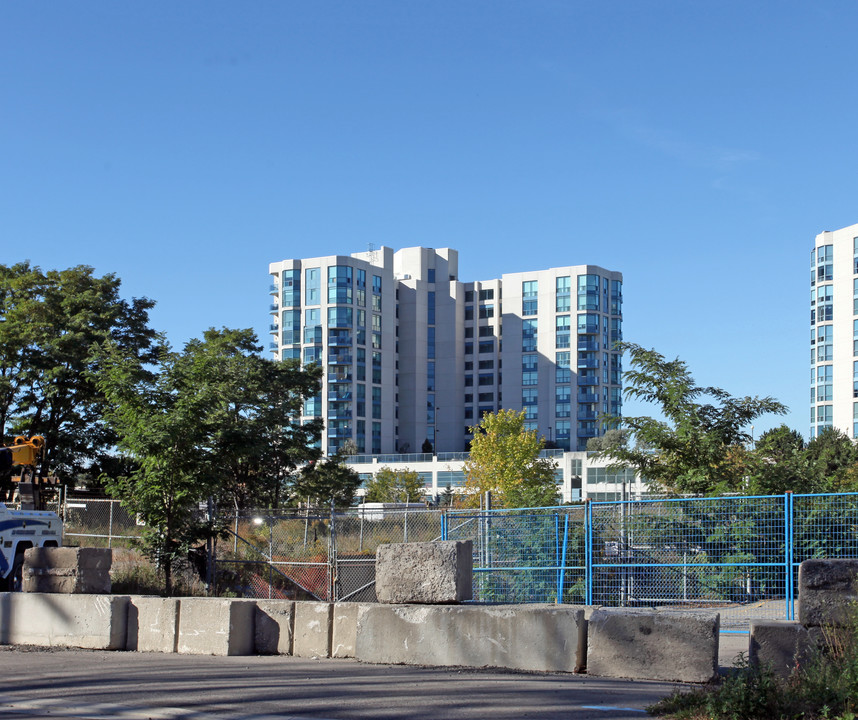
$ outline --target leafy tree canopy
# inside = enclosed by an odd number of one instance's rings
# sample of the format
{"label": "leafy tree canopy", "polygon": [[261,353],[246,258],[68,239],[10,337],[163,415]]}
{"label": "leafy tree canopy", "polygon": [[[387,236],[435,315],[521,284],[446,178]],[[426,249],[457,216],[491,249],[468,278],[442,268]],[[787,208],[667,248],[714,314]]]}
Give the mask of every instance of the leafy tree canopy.
{"label": "leafy tree canopy", "polygon": [[366,502],[386,502],[390,503],[405,502],[418,502],[423,498],[424,490],[417,471],[406,468],[395,470],[388,467],[382,467],[367,484]]}
{"label": "leafy tree canopy", "polygon": [[342,508],[352,506],[356,492],[361,483],[359,474],[343,462],[351,450],[341,448],[336,454],[318,462],[312,461],[303,467],[291,487],[292,501],[307,500],[311,503],[327,506],[332,503],[335,507]]}
{"label": "leafy tree canopy", "polygon": [[114,344],[106,345],[100,352],[94,379],[106,399],[105,419],[118,438],[118,447],[136,463],[133,472],[107,480],[107,489],[145,522],[142,548],[165,570],[167,593],[172,591],[171,579],[174,560],[185,555],[189,547],[218,531],[197,510],[210,497],[233,504],[274,504],[298,464],[318,457],[318,450],[311,449],[321,434],[319,424],[300,424],[302,398],[318,392],[318,369],[302,371],[296,362],[276,362],[259,357],[255,336],[251,330],[207,330],[202,340],[191,340],[180,354],[161,345],[155,364],[145,367],[137,356]]}
{"label": "leafy tree canopy", "polygon": [[145,298],[124,300],[119,295],[120,281],[114,274],[96,277],[92,267],[83,266],[46,272],[25,262],[10,266],[0,264],[0,439],[17,434],[42,434],[48,442],[43,475],[49,470],[69,479],[83,473],[91,477],[112,466],[112,447],[117,439],[102,422],[103,399],[91,377],[98,364],[98,356],[94,351],[101,343],[110,342],[145,364],[155,358],[156,333],[149,327],[148,313],[155,303]]}
{"label": "leafy tree canopy", "polygon": [[679,359],[667,360],[663,355],[635,344],[625,343],[619,347],[630,354],[631,368],[625,375],[625,396],[655,404],[665,419],[661,420],[645,416],[617,419],[635,442],[633,447],[615,446],[604,451],[604,455],[613,459],[617,465],[631,466],[652,484],[669,493],[717,494],[744,490],[746,480],[755,467],[754,459],[745,446],[752,440],[747,429],[756,418],[769,413],[783,414],[787,407],[770,397],[753,397],[735,398],[721,388],[698,386],[686,364]]}
{"label": "leafy tree canopy", "polygon": [[471,504],[477,504],[481,493],[492,491],[494,505],[507,508],[548,506],[557,502],[557,488],[554,474],[556,466],[552,460],[538,457],[544,443],[535,430],[525,430],[524,413],[511,410],[501,410],[497,413],[486,413],[478,425],[470,429],[474,436],[471,443],[469,459],[465,463],[466,487],[472,491],[469,497]]}

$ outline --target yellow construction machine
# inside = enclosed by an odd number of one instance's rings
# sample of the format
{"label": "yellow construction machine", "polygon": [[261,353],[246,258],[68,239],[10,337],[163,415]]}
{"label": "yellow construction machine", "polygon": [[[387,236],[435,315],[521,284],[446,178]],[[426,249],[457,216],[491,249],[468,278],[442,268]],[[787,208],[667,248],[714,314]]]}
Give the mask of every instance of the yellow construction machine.
{"label": "yellow construction machine", "polygon": [[15,466],[20,467],[20,474],[11,476],[11,480],[17,489],[12,492],[12,501],[20,501],[21,509],[32,510],[41,510],[41,486],[48,485],[55,486],[58,482],[58,478],[41,475],[39,466],[44,456],[45,448],[45,438],[39,434],[29,438],[22,436],[15,437],[12,445],[0,447],[0,477],[5,476]]}

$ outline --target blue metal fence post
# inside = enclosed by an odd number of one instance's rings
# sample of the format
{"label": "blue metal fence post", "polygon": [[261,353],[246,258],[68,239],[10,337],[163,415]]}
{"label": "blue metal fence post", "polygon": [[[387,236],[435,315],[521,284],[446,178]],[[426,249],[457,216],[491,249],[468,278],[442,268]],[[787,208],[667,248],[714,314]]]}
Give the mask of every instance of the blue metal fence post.
{"label": "blue metal fence post", "polygon": [[593,605],[593,588],[592,565],[592,549],[593,543],[592,530],[592,507],[589,497],[585,502],[585,604],[589,605]]}
{"label": "blue metal fence post", "polygon": [[786,581],[785,585],[786,605],[786,620],[794,620],[795,614],[793,564],[794,557],[793,498],[792,491],[787,491],[784,498],[785,526],[785,555]]}
{"label": "blue metal fence post", "polygon": [[442,512],[441,519],[441,536],[444,541],[448,540],[447,514],[446,512]]}
{"label": "blue metal fence post", "polygon": [[563,541],[562,546],[562,553],[560,562],[560,566],[558,574],[558,586],[556,603],[561,604],[563,601],[563,587],[568,544],[569,518],[568,511],[565,518]]}

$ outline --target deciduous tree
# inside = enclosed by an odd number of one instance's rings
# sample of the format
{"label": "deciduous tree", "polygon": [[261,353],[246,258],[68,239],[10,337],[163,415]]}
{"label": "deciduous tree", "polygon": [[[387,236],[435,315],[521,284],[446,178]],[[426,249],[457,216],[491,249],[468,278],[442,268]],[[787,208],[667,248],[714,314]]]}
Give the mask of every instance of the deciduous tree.
{"label": "deciduous tree", "polygon": [[198,510],[210,496],[234,503],[259,501],[260,495],[279,493],[298,464],[319,457],[313,446],[320,435],[319,423],[302,424],[300,420],[302,398],[318,392],[318,370],[303,371],[296,362],[277,363],[260,357],[254,334],[249,330],[207,330],[203,339],[189,342],[180,354],[162,346],[153,368],[143,366],[138,357],[113,344],[101,350],[95,382],[107,401],[105,416],[109,427],[117,434],[119,448],[133,460],[137,467],[127,475],[107,479],[107,489],[144,522],[142,548],[164,569],[167,594],[172,592],[172,566],[188,549],[218,531]]}
{"label": "deciduous tree", "polygon": [[120,280],[112,273],[98,278],[91,267],[83,266],[46,272],[25,262],[10,266],[0,264],[0,433],[0,437],[16,434],[41,434],[47,439],[44,473],[48,468],[69,479],[81,473],[96,475],[110,459],[115,438],[101,421],[103,398],[94,385],[91,374],[97,368],[97,355],[92,351],[104,342],[111,342],[144,363],[153,360],[156,334],[149,326],[148,312],[155,303],[145,298],[125,300],[120,297]]}
{"label": "deciduous tree", "polygon": [[525,430],[524,413],[511,410],[501,410],[497,413],[486,413],[479,424],[471,429],[474,437],[471,443],[469,459],[465,462],[466,486],[471,492],[469,499],[472,504],[478,503],[478,495],[490,490],[493,495],[493,505],[506,508],[552,506],[557,500],[557,487],[555,477],[555,464],[551,459],[538,457],[545,443],[534,430]]}
{"label": "deciduous tree", "polygon": [[368,483],[365,498],[366,502],[386,502],[390,503],[407,502],[417,502],[422,498],[424,490],[417,471],[406,468],[395,470],[385,466],[380,469]]}
{"label": "deciduous tree", "polygon": [[747,429],[756,418],[769,413],[783,414],[787,407],[771,397],[753,397],[735,398],[721,388],[698,386],[686,364],[679,359],[668,360],[661,354],[627,342],[619,346],[630,354],[632,369],[625,373],[625,397],[655,403],[665,420],[644,416],[616,419],[630,432],[634,445],[608,448],[604,453],[618,464],[632,467],[648,481],[663,491],[677,493],[711,494],[742,491],[755,466],[745,448],[751,439]]}

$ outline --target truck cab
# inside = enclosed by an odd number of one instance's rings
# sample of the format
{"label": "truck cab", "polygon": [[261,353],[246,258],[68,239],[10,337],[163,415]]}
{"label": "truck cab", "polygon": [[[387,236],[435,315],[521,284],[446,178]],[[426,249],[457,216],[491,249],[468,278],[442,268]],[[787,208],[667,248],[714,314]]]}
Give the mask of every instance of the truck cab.
{"label": "truck cab", "polygon": [[0,503],[0,588],[12,591],[20,590],[21,585],[24,551],[32,547],[59,547],[62,543],[62,521],[56,513],[48,511],[30,510],[17,510],[8,508],[5,503]]}

